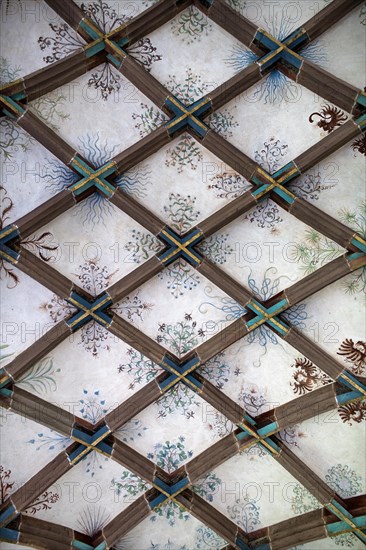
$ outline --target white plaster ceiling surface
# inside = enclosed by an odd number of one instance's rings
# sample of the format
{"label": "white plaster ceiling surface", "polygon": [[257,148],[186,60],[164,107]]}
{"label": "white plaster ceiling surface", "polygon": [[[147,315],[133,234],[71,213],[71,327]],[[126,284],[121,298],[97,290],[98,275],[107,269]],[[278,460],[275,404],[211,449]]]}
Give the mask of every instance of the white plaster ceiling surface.
{"label": "white plaster ceiling surface", "polygon": [[[15,386],[94,425],[164,372],[161,366],[92,320],[34,362]],[[346,253],[346,249],[269,198],[219,229],[200,243],[196,249],[262,303]],[[82,201],[41,226],[20,245],[95,298],[164,250],[160,239],[96,191]],[[353,115],[274,69],[258,82],[205,119],[206,124],[271,175],[345,124]],[[99,167],[163,125],[170,118],[112,65],[106,63],[28,103],[31,111],[89,162]],[[252,188],[249,180],[185,131],[118,177],[117,185],[181,236]],[[245,308],[181,257],[112,305],[110,310],[181,359],[245,315]],[[128,47],[131,55],[187,107],[256,61],[260,57],[193,5]],[[333,383],[334,379],[265,324],[228,346],[198,368],[197,373],[246,411],[251,419]],[[261,443],[246,447],[206,472],[190,488],[212,507],[248,534],[324,506]],[[238,429],[235,423],[181,381],[122,425],[112,435],[170,474]],[[92,537],[153,486],[112,458],[93,450],[31,502],[21,514],[73,529]],[[344,500],[365,494],[365,437],[366,401],[356,400],[286,427],[275,437]],[[362,267],[296,304],[281,317],[356,377],[366,377],[365,310],[366,270]],[[1,79],[4,84],[51,65],[87,43],[43,0],[2,0],[1,5]],[[2,228],[15,222],[79,179],[73,171],[7,116],[0,120],[2,169]],[[68,302],[14,266],[1,259],[1,367],[5,368],[61,321],[77,311]],[[346,143],[294,180],[288,189],[364,237],[366,233],[364,184],[366,150],[364,136]],[[0,493],[2,503],[72,444],[71,438],[5,407],[1,416]],[[170,500],[157,508],[112,546],[117,550],[212,550],[253,547],[230,546],[219,530]],[[365,48],[366,6],[362,2],[299,53],[322,68],[362,90],[365,84]],[[328,0],[268,1],[225,0],[237,12],[281,41],[332,2]],[[153,0],[77,1],[75,3],[107,34],[157,3]],[[347,530],[335,536],[289,546],[294,550],[364,549],[366,536]],[[0,545],[3,550],[15,548],[6,539]],[[19,540],[18,549],[30,548]]]}

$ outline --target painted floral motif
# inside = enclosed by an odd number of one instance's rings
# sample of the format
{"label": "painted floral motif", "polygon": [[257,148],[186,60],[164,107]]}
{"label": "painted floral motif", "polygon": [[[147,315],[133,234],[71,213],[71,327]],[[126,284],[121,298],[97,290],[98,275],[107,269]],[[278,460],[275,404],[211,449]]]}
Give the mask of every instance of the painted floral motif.
{"label": "painted floral motif", "polygon": [[[363,201],[358,207],[353,210],[350,210],[346,208],[342,208],[338,213],[341,221],[362,235],[362,237],[366,238],[366,201]],[[360,292],[366,293],[366,266],[347,277],[340,283],[345,293],[352,294]]]}
{"label": "painted floral motif", "polygon": [[205,526],[202,526],[197,529],[196,535],[196,539],[194,549],[197,550],[216,550],[223,547],[227,542],[209,528]]}
{"label": "painted floral motif", "polygon": [[[66,55],[76,51],[85,45],[84,40],[64,22],[58,24],[50,23],[49,25],[53,36],[39,37],[38,43],[42,51],[48,51],[50,55],[45,55],[44,60],[47,63],[52,63],[61,59]],[[81,8],[85,16],[89,19],[106,34],[113,31],[131,18],[125,14],[119,17],[117,11],[104,1],[100,0],[86,4],[81,4]],[[92,73],[88,81],[88,86],[93,87],[100,90],[102,99],[106,101],[113,92],[117,93],[121,87],[121,76],[118,72],[114,70],[109,62],[105,62]],[[138,61],[146,70],[150,71],[154,62],[162,59],[161,55],[155,53],[157,49],[151,43],[150,38],[143,38],[127,49],[128,53]]]}
{"label": "painted floral motif", "polygon": [[227,511],[231,519],[234,520],[237,525],[242,528],[247,532],[253,531],[255,527],[260,524],[259,513],[260,508],[256,501],[252,499],[246,499],[242,502],[236,499],[235,504],[227,507]]}
{"label": "painted floral motif", "polygon": [[38,443],[38,447],[36,447],[36,451],[38,451],[45,447],[50,451],[51,450],[60,449],[58,450],[64,449],[69,446],[73,441],[67,437],[57,433],[53,430],[47,430],[37,434],[37,438],[34,438],[26,442],[33,445]]}
{"label": "painted floral motif", "polygon": [[[184,133],[177,138],[177,142],[172,146],[167,149],[167,157],[164,165],[176,167],[178,173],[182,173],[185,167],[189,167],[192,170],[196,170],[199,162],[203,159],[202,151],[196,140],[190,134]],[[195,74],[188,68],[184,80],[177,80],[175,75],[170,75],[166,83],[167,88],[181,101],[186,105],[190,104],[206,94],[211,88],[210,84],[203,83],[200,76]],[[149,107],[141,102],[140,107],[142,112],[133,114],[132,117],[135,121],[135,127],[139,130],[141,137],[143,137],[163,124],[168,120],[167,116],[154,107]],[[232,135],[232,128],[238,125],[230,111],[224,109],[223,111],[214,113],[208,117],[207,122],[211,128],[227,138]]]}
{"label": "painted floral motif", "polygon": [[6,58],[0,56],[0,86],[13,81],[20,77],[21,67],[13,67]]}
{"label": "painted floral motif", "polygon": [[203,35],[207,35],[211,32],[213,28],[206,15],[205,15],[198,9],[194,6],[191,6],[185,10],[178,16],[172,20],[171,27],[173,34],[180,38],[186,45],[201,40]]}
{"label": "painted floral motif", "polygon": [[200,339],[205,338],[205,333],[202,328],[198,330],[196,321],[193,321],[191,315],[187,313],[183,321],[178,322],[174,324],[166,324],[164,323],[159,326],[159,333],[156,338],[156,342],[163,343],[174,353],[180,358],[181,357],[193,348],[198,345]]}
{"label": "painted floral motif", "polygon": [[293,249],[291,251],[291,259],[301,264],[305,275],[312,273],[319,267],[331,261],[340,256],[343,251],[342,247],[330,239],[322,235],[313,229],[305,230],[305,241],[294,243]]}
{"label": "painted floral motif", "polygon": [[166,83],[166,87],[182,102],[187,106],[197,100],[210,91],[212,85],[202,82],[201,75],[193,73],[192,68],[187,68],[184,79],[180,78],[177,79],[176,75],[170,75]]}
{"label": "painted floral motif", "polygon": [[234,249],[228,242],[229,238],[229,234],[216,234],[204,239],[204,241],[197,246],[197,250],[203,254],[206,258],[215,263],[222,265],[227,261],[229,256],[234,253]]}
{"label": "painted floral motif", "polygon": [[151,542],[151,546],[147,549],[150,550],[189,550],[189,548],[185,545],[178,548],[175,543],[171,542],[170,538],[166,543],[156,543]]}
{"label": "painted floral motif", "polygon": [[111,488],[113,488],[116,494],[119,496],[122,494],[125,495],[136,496],[140,493],[145,491],[148,489],[148,485],[138,476],[129,471],[125,470],[121,476],[118,480],[112,478],[111,484]]}
{"label": "painted floral motif", "polygon": [[[245,315],[246,309],[229,297],[224,297],[214,296],[212,287],[207,286],[204,293],[210,298],[210,302],[203,302],[199,307],[200,312],[206,313],[210,307],[221,310],[223,314],[223,318],[216,324],[219,329],[222,322],[233,321]],[[276,276],[277,272],[277,268],[271,267],[266,270],[260,286],[259,287],[250,272],[248,278],[248,287],[256,298],[262,301],[266,301],[277,293],[280,283],[284,276]],[[281,345],[279,339],[272,330],[264,324],[248,334],[244,340],[242,345],[249,345],[256,342],[265,349],[262,355],[267,354],[267,347],[270,343],[274,345]],[[291,325],[301,329],[305,329],[308,316],[306,309],[306,304],[299,304],[290,308],[282,314],[283,319],[288,321]],[[258,361],[254,362],[254,366],[261,366],[261,356]]]}
{"label": "painted floral motif", "polygon": [[181,259],[179,259],[167,267],[158,274],[158,278],[166,281],[166,287],[176,299],[184,295],[186,290],[191,290],[201,283],[201,278],[196,272],[188,263]]}
{"label": "painted floral motif", "polygon": [[48,510],[52,508],[52,504],[56,503],[60,497],[57,492],[54,493],[50,491],[45,491],[30,505],[21,511],[24,512],[28,515],[34,515],[40,510],[44,511]]}
{"label": "painted floral motif", "polygon": [[154,461],[156,465],[163,469],[168,473],[171,473],[177,470],[182,463],[192,457],[194,451],[190,450],[187,450],[185,446],[185,437],[180,436],[176,442],[165,441],[165,443],[155,443],[153,452],[148,453],[147,458]]}
{"label": "painted floral motif", "polygon": [[306,437],[306,434],[299,429],[299,425],[295,425],[288,427],[281,431],[280,431],[278,435],[281,440],[291,447],[299,447],[299,443],[300,439]]}
{"label": "painted floral motif", "polygon": [[[255,151],[254,158],[255,161],[270,174],[273,174],[280,166],[282,157],[287,155],[288,144],[284,144],[272,137],[268,142],[264,142],[262,149]],[[248,219],[251,223],[256,223],[259,228],[271,227],[283,221],[278,206],[270,198],[265,198],[262,202],[244,216],[244,219]]]}
{"label": "painted floral motif", "polygon": [[168,166],[177,167],[177,172],[182,173],[185,166],[188,166],[192,170],[196,170],[198,166],[198,162],[202,162],[203,156],[200,147],[192,136],[184,132],[179,138],[178,143],[174,147],[170,147],[167,151],[168,156],[171,156],[164,162]]}
{"label": "painted floral motif", "polygon": [[122,441],[126,442],[130,441],[131,442],[140,437],[143,437],[144,433],[147,429],[147,427],[143,426],[142,421],[136,418],[137,419],[132,419],[125,424],[117,430],[114,433],[120,437]]}
{"label": "painted floral motif", "polygon": [[[56,257],[53,253],[59,248],[58,245],[53,242],[53,235],[49,232],[45,232],[38,236],[34,235],[22,240],[20,244],[46,262],[48,262]],[[15,206],[4,187],[0,186],[1,209],[0,220],[0,230],[4,229],[8,224],[10,220],[9,214]],[[7,288],[11,289],[18,285],[20,280],[18,274],[14,272],[13,268],[4,260],[0,258],[0,280],[8,279]]]}
{"label": "painted floral motif", "polygon": [[344,533],[346,534],[339,535],[335,537],[333,539],[336,545],[339,546],[350,548],[354,547],[355,543],[357,540],[353,534],[351,533]]}
{"label": "painted floral motif", "polygon": [[134,389],[136,384],[144,384],[154,379],[161,370],[158,366],[139,352],[131,348],[127,352],[129,356],[129,360],[128,363],[123,363],[118,366],[118,373],[126,372],[133,377],[133,381],[129,385],[129,389]]}
{"label": "painted floral motif", "polygon": [[5,501],[10,495],[14,486],[15,482],[11,482],[11,470],[5,470],[3,466],[1,464],[0,467],[0,490],[1,504],[5,502]]}
{"label": "painted floral motif", "polygon": [[[84,225],[90,225],[93,227],[100,222],[106,227],[105,221],[109,219],[115,210],[115,206],[101,194],[95,192],[78,204],[73,210],[73,215],[79,217]],[[54,194],[70,186],[80,179],[80,176],[66,166],[57,159],[53,158],[49,158],[45,164],[45,168],[39,175],[45,182],[47,190]],[[79,139],[79,145],[78,150],[86,160],[96,167],[100,167],[112,158],[117,148],[109,146],[107,142],[102,142],[98,132],[94,135],[87,134]],[[127,193],[138,198],[144,197],[147,192],[147,187],[151,184],[150,175],[151,173],[148,166],[142,165],[130,170],[120,175],[114,180],[114,184]]]}
{"label": "painted floral motif", "polygon": [[144,103],[140,103],[141,113],[132,113],[132,119],[136,121],[135,128],[139,130],[140,137],[144,137],[151,132],[155,130],[165,123],[169,119],[164,113],[153,106],[149,106]]}
{"label": "painted floral motif", "polygon": [[2,350],[7,348],[10,346],[6,344],[0,344],[0,364],[3,361],[8,357],[12,356],[14,354],[12,353],[3,353]]}
{"label": "painted floral motif", "polygon": [[293,489],[293,497],[291,503],[291,508],[295,514],[301,514],[312,511],[320,507],[320,504],[316,498],[304,487],[297,483],[296,484]]}
{"label": "painted floral motif", "polygon": [[131,239],[123,248],[130,253],[128,259],[133,262],[137,263],[141,263],[146,260],[150,258],[153,254],[157,253],[161,249],[161,245],[157,238],[149,233],[143,232],[136,229],[132,229],[131,232]]}
{"label": "painted floral motif", "polygon": [[361,137],[354,140],[351,145],[352,149],[355,153],[354,155],[356,158],[358,152],[363,155],[366,156],[366,135],[364,132]]}
{"label": "painted floral motif", "polygon": [[329,469],[325,477],[325,480],[332,489],[343,498],[354,496],[361,492],[362,492],[362,476],[359,475],[347,465],[337,464]]}
{"label": "painted floral motif", "polygon": [[209,415],[208,420],[209,420],[208,425],[208,429],[211,430],[211,435],[213,439],[217,436],[221,438],[227,435],[232,432],[236,429],[236,425],[225,416],[225,415],[218,411],[214,411],[213,418],[212,420],[212,414]]}
{"label": "painted floral motif", "polygon": [[361,423],[362,421],[366,421],[366,401],[357,401],[359,402],[350,403],[342,406],[338,408],[338,413],[343,422],[351,426],[355,423]]}
{"label": "painted floral motif", "polygon": [[[298,87],[292,80],[288,78],[278,69],[273,69],[268,74],[257,86],[253,94],[253,100],[262,101],[265,103],[280,104],[284,101],[295,101],[298,97]],[[239,43],[232,47],[229,58],[225,59],[225,63],[233,68],[237,73],[258,60],[258,56],[248,48]],[[291,34],[294,29],[290,19],[285,14],[280,18],[275,16],[271,18],[271,21],[266,21],[266,25],[271,35],[281,41]],[[298,51],[305,59],[318,64],[323,65],[327,62],[327,54],[321,41],[315,40]],[[241,11],[244,7],[242,3],[238,3],[238,0],[229,0],[233,3],[232,7]]]}
{"label": "painted floral motif", "polygon": [[338,350],[337,354],[343,356],[347,364],[347,368],[357,376],[365,376],[366,370],[366,342],[360,341],[355,342],[351,339],[347,337],[342,343]]}
{"label": "painted floral motif", "polygon": [[192,516],[174,502],[170,501],[166,504],[164,504],[155,510],[154,513],[149,517],[152,522],[156,521],[157,517],[163,517],[168,520],[168,524],[172,527],[176,524],[177,521],[189,521]]}
{"label": "painted floral motif", "polygon": [[360,22],[362,25],[366,25],[366,4],[365,4],[361,7],[359,15],[360,21]]}
{"label": "painted floral motif", "polygon": [[[79,273],[76,274],[83,288],[95,296],[99,294],[108,287],[112,278],[118,270],[110,274],[107,266],[101,266],[94,260],[89,260],[82,265],[79,265]],[[86,351],[91,353],[93,357],[97,357],[102,349],[110,351],[110,344],[113,338],[110,332],[96,322],[92,321],[80,328],[78,335],[80,335],[80,340],[78,344],[83,346]],[[142,301],[138,294],[128,297],[113,306],[113,311],[128,318],[132,323],[136,318],[143,319],[144,313],[150,310],[153,305]],[[69,303],[55,295],[53,295],[52,299],[41,307],[47,311],[51,318],[55,323],[75,312],[75,310]]]}
{"label": "painted floral motif", "polygon": [[165,418],[172,413],[177,412],[183,415],[188,419],[195,416],[195,409],[199,407],[200,403],[197,398],[196,394],[192,390],[182,383],[178,383],[164,394],[155,404],[159,409],[157,414],[158,418]]}
{"label": "painted floral motif", "polygon": [[84,396],[83,399],[80,399],[79,402],[82,407],[80,408],[80,412],[83,418],[94,425],[102,418],[103,418],[108,411],[108,408],[105,407],[106,401],[105,399],[100,399],[100,391],[98,390],[90,391],[83,388],[83,392]]}
{"label": "painted floral motif", "polygon": [[108,512],[105,508],[101,506],[92,505],[88,506],[81,511],[77,520],[78,530],[92,538],[105,526],[110,518],[110,514]]}
{"label": "painted floral motif", "polygon": [[206,499],[209,502],[213,502],[213,497],[218,491],[222,481],[217,475],[212,472],[209,473],[201,480],[196,484],[192,486],[192,490],[201,497]]}
{"label": "painted floral motif", "polygon": [[11,159],[18,150],[24,152],[28,151],[33,140],[33,138],[18,126],[14,124],[11,120],[5,117],[0,120],[0,151],[6,161]]}
{"label": "painted floral motif", "polygon": [[211,359],[205,363],[203,367],[201,367],[196,371],[201,374],[211,382],[219,389],[223,388],[226,382],[228,382],[230,374],[230,366],[227,364],[224,352],[220,352]]}
{"label": "painted floral motif", "polygon": [[303,177],[297,179],[286,187],[297,196],[306,200],[318,200],[321,192],[335,187],[335,184],[326,185],[322,183],[322,175],[318,172],[314,171],[308,173]]}
{"label": "painted floral motif", "polygon": [[181,234],[185,233],[194,223],[198,218],[201,213],[195,209],[196,198],[189,195],[183,196],[178,193],[169,193],[168,200],[168,204],[163,208],[170,222],[171,227]]}
{"label": "painted floral motif", "polygon": [[[215,130],[219,134],[226,139],[233,136],[232,128],[240,126],[232,113],[228,108],[224,108],[224,109],[220,111],[216,111],[210,115],[207,119],[207,123],[211,129]],[[232,109],[236,109],[235,105]]]}
{"label": "painted floral motif", "polygon": [[45,357],[29,369],[18,381],[16,385],[25,388],[30,388],[34,391],[39,394],[56,391],[57,385],[55,378],[56,373],[62,372],[60,368],[56,369],[53,364],[53,357]]}
{"label": "painted floral motif", "polygon": [[247,412],[253,416],[256,416],[264,412],[264,409],[268,402],[266,395],[266,389],[260,388],[255,384],[244,383],[242,388],[239,394],[239,398],[244,408]]}
{"label": "painted floral motif", "polygon": [[334,106],[328,104],[323,105],[320,112],[313,112],[309,117],[309,122],[313,123],[315,117],[320,119],[317,122],[317,126],[322,129],[329,134],[331,132],[336,128],[342,125],[348,118],[346,114],[340,109]]}
{"label": "painted floral motif", "polygon": [[[99,390],[91,391],[83,389],[83,398],[79,400],[79,412],[84,419],[93,424],[96,424],[109,410],[105,405],[105,400],[101,400],[99,394]],[[45,447],[50,451],[57,449],[64,449],[72,443],[72,440],[52,430],[47,430],[37,434],[37,436],[26,442],[33,445],[37,444],[36,451],[39,451]],[[92,451],[85,456],[82,460],[85,468],[85,472],[90,474],[93,478],[97,469],[103,469],[103,464],[108,461],[108,458],[103,456],[99,452]]]}
{"label": "painted floral motif", "polygon": [[136,322],[138,319],[143,321],[145,313],[148,313],[154,306],[154,304],[147,302],[143,301],[140,296],[140,289],[135,294],[130,296],[126,296],[122,301],[115,304],[111,307],[111,310],[123,317],[127,319],[132,323]]}
{"label": "painted floral motif", "polygon": [[[4,157],[5,161],[11,159],[14,154],[19,150],[26,152],[28,150],[32,141],[31,136],[11,121],[8,117],[5,117],[0,120],[0,152]],[[11,66],[8,60],[3,57],[0,57],[0,85],[16,80],[19,76],[21,68]]]}
{"label": "painted floral motif", "polygon": [[236,198],[252,187],[246,179],[242,176],[240,174],[227,172],[222,172],[217,174],[211,178],[211,182],[208,186],[208,189],[212,189],[215,190],[216,196],[219,198],[232,199]]}
{"label": "painted floral motif", "polygon": [[[54,493],[50,491],[44,491],[34,502],[27,506],[22,509],[22,512],[28,515],[35,515],[38,511],[43,510],[43,511],[51,509],[53,504],[59,500],[59,494],[56,492]],[[1,464],[0,466],[0,498],[1,496],[0,504],[4,503],[11,493],[15,483],[15,481],[11,481],[11,470],[5,470]]]}
{"label": "painted floral motif", "polygon": [[328,384],[332,382],[332,379],[330,378],[309,360],[305,358],[296,358],[295,363],[290,366],[296,369],[292,375],[293,381],[289,383],[295,394],[302,395],[317,388]]}
{"label": "painted floral motif", "polygon": [[[155,444],[153,452],[148,453],[147,458],[154,461],[159,467],[170,473],[175,472],[182,463],[192,457],[193,451],[185,449],[185,438],[181,435],[176,442],[166,441],[164,444],[160,443]],[[177,520],[189,521],[190,515],[178,505],[170,501],[167,505],[164,505],[156,509],[151,517],[151,521],[155,521],[157,516],[164,517],[168,520],[169,525],[173,526]]]}
{"label": "painted floral motif", "polygon": [[56,132],[60,128],[59,123],[70,117],[70,114],[65,112],[64,105],[67,100],[67,97],[61,93],[57,92],[52,92],[31,102],[32,107],[36,112],[38,117]]}

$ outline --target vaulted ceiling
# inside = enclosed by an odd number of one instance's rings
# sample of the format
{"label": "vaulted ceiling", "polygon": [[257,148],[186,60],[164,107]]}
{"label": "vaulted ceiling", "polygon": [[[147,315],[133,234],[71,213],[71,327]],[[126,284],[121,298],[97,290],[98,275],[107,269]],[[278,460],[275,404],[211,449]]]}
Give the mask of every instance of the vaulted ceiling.
{"label": "vaulted ceiling", "polygon": [[2,0],[1,5],[1,154],[2,158],[0,260],[2,310],[0,398],[1,407],[0,548],[131,550],[257,550],[365,548],[366,538],[365,465],[366,375],[365,306],[366,281],[365,140],[365,48],[366,4],[357,0],[284,1],[214,0]]}

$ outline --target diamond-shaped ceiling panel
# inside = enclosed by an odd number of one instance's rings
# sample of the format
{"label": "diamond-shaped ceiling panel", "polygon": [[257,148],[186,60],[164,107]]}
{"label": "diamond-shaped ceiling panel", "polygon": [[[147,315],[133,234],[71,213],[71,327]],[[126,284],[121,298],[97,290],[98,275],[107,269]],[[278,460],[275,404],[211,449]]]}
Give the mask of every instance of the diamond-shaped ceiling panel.
{"label": "diamond-shaped ceiling panel", "polygon": [[360,0],[277,2],[233,0],[96,0],[4,0],[1,4],[1,141],[4,166],[1,186],[0,267],[2,299],[0,394],[2,443],[0,469],[0,549],[39,548],[50,550],[259,550],[363,548],[366,540],[363,442],[366,414],[364,301],[366,253],[363,190],[365,172],[364,7]]}

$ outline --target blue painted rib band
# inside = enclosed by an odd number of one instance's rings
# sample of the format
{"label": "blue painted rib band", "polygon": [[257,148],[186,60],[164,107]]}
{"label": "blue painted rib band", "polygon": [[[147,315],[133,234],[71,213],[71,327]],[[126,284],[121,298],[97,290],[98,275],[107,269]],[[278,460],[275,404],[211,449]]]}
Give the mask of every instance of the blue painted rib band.
{"label": "blue painted rib band", "polygon": [[366,126],[366,114],[362,115],[362,116],[355,120],[355,123],[362,129],[364,129]]}
{"label": "blue painted rib band", "polygon": [[[201,390],[202,386],[202,383],[195,378],[192,374],[189,374],[186,378],[193,384],[197,387],[197,389]],[[190,386],[193,391],[195,389]]]}
{"label": "blue painted rib band", "polygon": [[293,67],[297,69],[301,68],[302,62],[303,60],[296,55],[295,55],[291,52],[286,49],[282,51],[282,55],[281,56],[283,60]]}
{"label": "blue painted rib band", "polygon": [[352,520],[353,516],[340,504],[334,499],[332,499],[331,502],[332,505],[340,512],[349,519]]}
{"label": "blue painted rib band", "polygon": [[158,496],[150,502],[149,501],[149,505],[152,510],[164,502],[168,497],[162,494],[161,494]]}
{"label": "blue painted rib band", "polygon": [[[280,447],[271,440],[272,439],[267,438],[266,440],[265,438],[266,443],[276,452],[280,452]],[[268,453],[270,452],[268,448],[269,447],[263,447]]]}
{"label": "blue painted rib band", "polygon": [[363,396],[364,395],[360,392],[356,391],[351,391],[353,392],[347,392],[336,396],[337,404],[342,405],[346,403],[355,399],[357,399]]}
{"label": "blue painted rib band", "polygon": [[274,189],[274,192],[282,198],[289,204],[293,204],[295,200],[295,198],[290,195],[292,194],[287,193],[284,189],[280,189],[282,188],[276,186]]}
{"label": "blue painted rib band", "polygon": [[256,425],[256,421],[248,415],[246,414],[244,414],[243,419],[245,421],[251,425],[254,426]]}
{"label": "blue painted rib band", "polygon": [[104,435],[105,435],[110,432],[108,426],[103,426],[92,436],[91,440],[94,441],[95,441]]}
{"label": "blue painted rib band", "polygon": [[25,109],[11,98],[11,97],[5,95],[1,96],[12,106],[14,110],[15,110],[19,113],[18,117],[19,116],[25,112]]}
{"label": "blue painted rib band", "polygon": [[365,93],[361,93],[363,92],[359,93],[356,99],[356,102],[364,107],[366,107],[366,97]]}
{"label": "blue painted rib band", "polygon": [[345,375],[360,387],[361,387],[363,391],[366,391],[366,386],[359,381],[361,380],[356,379],[353,375],[352,376],[348,370],[344,370],[339,377],[339,380],[345,385],[353,390],[355,389],[353,385],[346,379],[344,377]]}
{"label": "blue painted rib band", "polygon": [[198,356],[195,357],[183,364],[182,368],[181,369],[184,374],[188,369],[189,371],[192,367],[196,366],[198,367],[200,363],[200,360]]}
{"label": "blue painted rib band", "polygon": [[76,428],[73,428],[71,433],[71,437],[74,438],[80,439],[86,443],[87,445],[91,443],[92,439],[92,437],[84,432]]}
{"label": "blue painted rib band", "polygon": [[[69,455],[68,458],[70,462],[72,462],[87,448],[83,445],[79,445],[76,450]],[[86,456],[86,454],[82,456]],[[88,452],[90,452],[89,450]]]}
{"label": "blue painted rib band", "polygon": [[175,374],[173,374],[170,376],[165,380],[159,383],[159,386],[162,391],[165,387],[169,385],[178,378]]}
{"label": "blue painted rib band", "polygon": [[[0,395],[1,395],[7,398],[11,398],[13,394],[13,391],[7,388],[2,387],[0,390]],[[4,383],[6,384],[8,383],[10,379]]]}
{"label": "blue painted rib band", "polygon": [[107,57],[115,67],[119,68],[121,65],[121,60],[117,59],[116,57],[111,54],[107,54]]}
{"label": "blue painted rib band", "polygon": [[361,250],[362,253],[366,253],[366,243],[357,239],[354,239],[354,237],[351,241],[352,244],[360,250]]}
{"label": "blue painted rib band", "polygon": [[270,51],[275,50],[279,47],[278,44],[260,30],[257,30],[256,34],[254,36],[254,41],[257,42],[262,45]]}
{"label": "blue painted rib band", "polygon": [[104,40],[95,44],[89,48],[85,49],[85,55],[87,58],[91,57],[104,50],[105,46]]}
{"label": "blue painted rib band", "polygon": [[101,441],[94,447],[97,449],[98,449],[105,454],[111,455],[113,450],[112,446],[108,444],[103,441]]}
{"label": "blue painted rib band", "polygon": [[2,524],[6,524],[14,514],[18,513],[13,505],[10,505],[5,511],[0,514],[0,523]]}
{"label": "blue painted rib band", "polygon": [[171,486],[166,483],[158,477],[155,477],[153,481],[154,485],[158,486],[161,489],[166,493],[171,494]]}
{"label": "blue painted rib band", "polygon": [[347,260],[352,261],[356,260],[364,256],[364,254],[354,252],[356,253],[349,254],[346,256]]}
{"label": "blue painted rib band", "polygon": [[[286,46],[288,46],[292,50],[305,42],[309,39],[309,37],[305,29],[303,28],[299,28],[291,33],[283,42]],[[290,46],[287,45],[290,43]]]}
{"label": "blue painted rib band", "polygon": [[284,298],[277,303],[272,306],[266,310],[268,314],[272,315],[279,311],[279,310],[283,310],[285,308],[291,306],[286,298]]}
{"label": "blue painted rib band", "polygon": [[100,34],[102,34],[95,31],[95,30],[88,25],[87,20],[86,22],[83,18],[79,24],[80,28],[81,26],[93,40],[97,40],[100,38]]}
{"label": "blue painted rib band", "polygon": [[274,317],[273,319],[269,319],[267,322],[269,326],[270,326],[280,334],[284,336],[286,335],[289,329],[288,325],[287,325],[278,319],[279,318]]}
{"label": "blue painted rib band", "polygon": [[94,550],[94,547],[87,544],[83,542],[77,540],[73,540],[71,544],[71,546],[79,550]]}
{"label": "blue painted rib band", "polygon": [[250,548],[246,543],[245,541],[244,541],[239,537],[238,536],[235,542],[235,545],[241,550],[250,550]]}
{"label": "blue painted rib band", "polygon": [[170,493],[173,494],[180,492],[184,487],[188,486],[190,482],[189,482],[188,478],[183,478],[172,486],[171,489]]}
{"label": "blue painted rib band", "polygon": [[1,528],[0,531],[0,540],[4,541],[13,542],[18,542],[19,538],[20,532],[12,529],[5,528]]}
{"label": "blue painted rib band", "polygon": [[27,96],[26,92],[22,91],[12,95],[12,99],[15,99],[13,100],[18,101],[26,98]]}
{"label": "blue painted rib band", "polygon": [[277,422],[273,422],[269,424],[268,425],[258,429],[257,432],[261,437],[263,437],[270,433],[274,431],[278,431],[279,430],[279,426]]}

